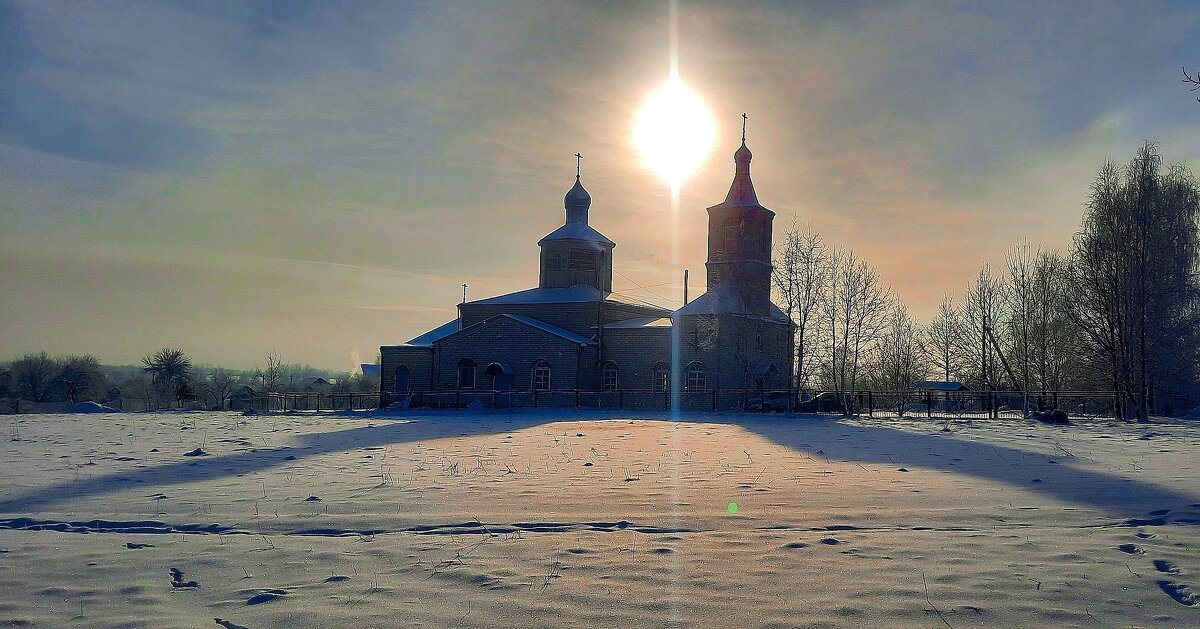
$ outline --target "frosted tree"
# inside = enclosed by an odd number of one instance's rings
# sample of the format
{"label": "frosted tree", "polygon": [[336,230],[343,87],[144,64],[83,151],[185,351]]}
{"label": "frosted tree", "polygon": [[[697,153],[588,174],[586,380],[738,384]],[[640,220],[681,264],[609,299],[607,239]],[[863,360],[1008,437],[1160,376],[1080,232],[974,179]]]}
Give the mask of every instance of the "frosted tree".
{"label": "frosted tree", "polygon": [[[984,265],[974,281],[969,285],[965,296],[963,313],[964,333],[961,338],[961,352],[970,359],[973,366],[975,383],[981,390],[994,391],[1001,387],[1001,366],[1006,362],[1000,351],[1001,345],[997,338],[997,326],[1002,313],[1006,290],[1003,280],[993,275],[989,265]],[[989,407],[990,414],[996,417],[996,408]]]}
{"label": "frosted tree", "polygon": [[1146,422],[1162,393],[1177,396],[1195,388],[1197,307],[1200,303],[1197,270],[1198,237],[1197,220],[1200,216],[1200,194],[1192,174],[1180,165],[1163,172],[1157,144],[1146,141],[1125,169],[1106,162],[1094,182],[1083,223],[1072,244],[1070,314],[1087,339],[1092,361],[1106,365],[1111,384],[1118,397],[1115,416]]}
{"label": "frosted tree", "polygon": [[828,351],[823,376],[840,398],[845,414],[854,414],[854,392],[858,385],[867,352],[873,349],[885,325],[892,301],[891,292],[881,286],[877,270],[864,260],[857,257],[852,250],[844,251],[835,249],[830,254],[827,263],[828,280],[821,296],[820,307],[826,328]]}
{"label": "frosted tree", "polygon": [[953,298],[946,296],[940,304],[938,312],[928,325],[923,329],[921,339],[921,348],[927,363],[938,377],[945,381],[951,381],[961,377],[962,359],[960,348],[962,344],[963,324],[961,315],[955,307]]}
{"label": "frosted tree", "polygon": [[44,402],[49,400],[52,392],[55,377],[59,370],[59,364],[45,352],[35,354],[27,354],[14,361],[10,367],[16,391],[24,399],[37,402]]}
{"label": "frosted tree", "polygon": [[798,392],[810,382],[817,366],[815,358],[818,321],[817,313],[821,295],[828,280],[828,251],[820,235],[814,232],[801,232],[794,221],[779,248],[773,267],[773,283],[788,316],[795,324],[795,354],[793,358],[793,388]]}
{"label": "frosted tree", "polygon": [[101,388],[104,382],[104,378],[97,359],[90,355],[68,356],[61,359],[59,371],[54,382],[64,390],[69,400],[73,403],[78,402],[83,395]]}
{"label": "frosted tree", "polygon": [[909,314],[906,305],[896,299],[886,317],[886,323],[877,343],[876,385],[886,391],[909,391],[916,381],[923,379],[926,372],[921,345],[922,330]]}

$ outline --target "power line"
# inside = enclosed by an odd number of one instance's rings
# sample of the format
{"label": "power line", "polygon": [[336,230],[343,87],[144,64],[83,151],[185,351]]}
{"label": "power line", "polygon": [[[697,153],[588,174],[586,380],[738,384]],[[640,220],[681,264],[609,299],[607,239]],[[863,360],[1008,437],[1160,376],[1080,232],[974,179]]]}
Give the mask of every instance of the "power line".
{"label": "power line", "polygon": [[648,289],[647,287],[643,286],[614,268],[613,271],[623,278],[644,291],[649,293],[662,300],[672,303],[680,303],[679,301],[666,298]]}

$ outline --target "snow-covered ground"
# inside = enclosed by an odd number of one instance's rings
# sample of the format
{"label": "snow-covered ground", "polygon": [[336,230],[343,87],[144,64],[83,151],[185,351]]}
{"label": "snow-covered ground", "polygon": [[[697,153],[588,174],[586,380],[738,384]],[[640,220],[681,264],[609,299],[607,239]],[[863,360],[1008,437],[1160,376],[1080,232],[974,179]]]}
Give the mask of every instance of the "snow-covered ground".
{"label": "snow-covered ground", "polygon": [[251,416],[223,413],[0,416],[0,626],[158,627],[575,626],[849,627],[1096,626],[1200,626],[1200,424],[1165,420],[1147,427],[1103,421],[1055,427],[1012,420],[839,419],[717,415],[592,414],[545,411],[488,415],[451,413]]}

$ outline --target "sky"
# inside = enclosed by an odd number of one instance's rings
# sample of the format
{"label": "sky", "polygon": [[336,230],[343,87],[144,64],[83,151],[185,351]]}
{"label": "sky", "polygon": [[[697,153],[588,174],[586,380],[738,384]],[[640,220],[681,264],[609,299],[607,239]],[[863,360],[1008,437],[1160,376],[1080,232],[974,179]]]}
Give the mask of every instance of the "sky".
{"label": "sky", "polygon": [[1200,167],[1200,104],[1182,81],[1182,67],[1200,69],[1200,6],[1194,3],[682,2],[678,12],[680,79],[702,97],[717,122],[715,148],[681,190],[680,212],[672,215],[669,187],[643,164],[632,137],[636,112],[669,73],[668,8],[666,2],[67,2],[0,2],[0,362],[31,351],[93,354],[107,364],[131,364],[162,346],[180,347],[198,361],[238,368],[261,366],[272,350],[289,362],[342,370],[373,360],[380,345],[402,342],[454,317],[466,282],[472,300],[537,285],[538,240],[563,222],[562,197],[573,183],[576,151],[583,153],[582,180],[593,198],[589,222],[616,243],[614,290],[668,306],[682,300],[682,268],[692,269],[692,297],[703,291],[707,207],[725,199],[745,111],[758,200],[776,212],[775,242],[792,222],[866,258],[919,318],[928,318],[945,295],[958,295],[983,263],[997,266],[1022,237],[1040,247],[1065,249],[1079,224],[1091,180],[1107,158],[1126,163],[1143,139],[1159,140],[1166,160]]}

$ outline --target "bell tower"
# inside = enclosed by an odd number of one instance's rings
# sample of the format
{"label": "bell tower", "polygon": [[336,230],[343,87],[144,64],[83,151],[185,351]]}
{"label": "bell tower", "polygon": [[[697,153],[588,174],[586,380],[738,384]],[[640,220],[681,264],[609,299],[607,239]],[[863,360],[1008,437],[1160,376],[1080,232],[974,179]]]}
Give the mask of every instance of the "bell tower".
{"label": "bell tower", "polygon": [[740,300],[746,312],[761,316],[770,316],[772,233],[774,212],[759,204],[750,175],[751,152],[745,144],[745,129],[746,115],[743,114],[742,146],[734,153],[735,171],[733,181],[724,202],[708,208],[709,224],[708,258],[706,263],[708,291],[713,292],[719,288],[721,293],[736,295]]}

